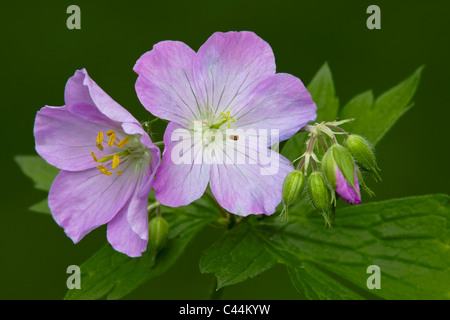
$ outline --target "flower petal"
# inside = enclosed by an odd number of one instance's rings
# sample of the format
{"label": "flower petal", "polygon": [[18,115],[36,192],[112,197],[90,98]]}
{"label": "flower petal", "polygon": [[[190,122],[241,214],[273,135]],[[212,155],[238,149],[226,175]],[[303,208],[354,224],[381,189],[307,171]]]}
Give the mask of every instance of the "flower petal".
{"label": "flower petal", "polygon": [[114,174],[109,176],[102,174],[95,168],[78,172],[61,171],[54,181],[50,189],[48,201],[53,217],[60,226],[64,228],[65,233],[76,243],[92,230],[110,221],[123,207],[127,202],[136,187],[136,178],[132,168],[124,171],[123,175],[119,176]]}
{"label": "flower petal", "polygon": [[[146,250],[148,239],[148,229],[147,198],[133,197],[127,203],[108,224],[107,231],[107,237],[109,242],[113,247],[114,249],[131,257],[139,257]],[[139,223],[146,232],[147,237],[144,239],[133,230],[132,225],[128,220],[128,219],[132,211],[135,217],[139,217],[139,220],[134,221],[133,223]]]}
{"label": "flower petal", "polygon": [[315,120],[316,116],[316,106],[307,90],[299,79],[289,74],[275,74],[261,81],[248,95],[239,105],[235,105],[231,113],[236,120],[236,127],[244,130],[249,128],[257,130],[261,129],[274,130],[279,130],[279,140],[282,141],[289,138],[309,122]]}
{"label": "flower petal", "polygon": [[357,176],[357,172],[355,168],[355,185],[356,191],[345,179],[337,165],[336,165],[335,169],[336,175],[336,191],[343,200],[349,203],[354,204],[360,204],[361,200],[359,184]]}
{"label": "flower petal", "polygon": [[[116,124],[103,119],[95,118],[97,121],[88,121],[83,117],[87,114],[95,114],[96,110],[93,106],[82,103],[78,103],[70,108],[68,106],[60,107],[51,107],[47,106],[43,108],[38,112],[35,120],[34,131],[37,152],[48,162],[62,170],[75,171],[83,170],[95,167],[96,164],[91,156],[91,152],[95,152],[100,158],[105,154],[96,147],[96,139],[99,131],[105,131],[116,128]],[[73,114],[71,110],[77,111]],[[84,116],[80,116],[83,112],[84,110]]]}
{"label": "flower petal", "polygon": [[[245,216],[252,214],[264,214],[269,215],[275,212],[277,205],[281,202],[282,186],[286,176],[293,168],[287,159],[270,149],[258,150],[255,145],[251,143],[247,143],[247,148],[244,155],[237,146],[235,155],[230,155],[230,150],[227,149],[226,157],[233,157],[233,164],[217,164],[211,165],[211,174],[210,183],[211,189],[219,204],[230,212],[238,215]],[[239,157],[244,157],[247,163],[238,162]],[[262,161],[263,155],[266,160]]]}
{"label": "flower petal", "polygon": [[[207,186],[209,179],[210,165],[203,163],[193,163],[196,162],[202,162],[202,149],[198,152],[189,132],[187,130],[180,132],[179,137],[184,138],[179,143],[175,134],[183,128],[172,121],[167,127],[164,137],[165,148],[163,154],[161,165],[158,170],[154,184],[155,194],[156,199],[165,205],[173,207],[186,205],[196,200],[202,196]],[[188,163],[175,163],[172,159],[172,153],[175,159],[179,153],[180,147],[186,147],[183,153],[191,155]]]}
{"label": "flower petal", "polygon": [[148,240],[148,216],[147,212],[148,202],[148,197],[152,188],[157,168],[159,164],[159,148],[155,147],[154,148],[158,149],[158,152],[153,154],[151,159],[150,168],[146,175],[140,178],[144,181],[138,184],[139,188],[135,192],[131,200],[128,205],[127,220],[133,231],[135,233],[143,240]]}
{"label": "flower petal", "polygon": [[84,102],[95,105],[102,114],[113,121],[120,122],[118,123],[129,122],[138,123],[138,121],[125,109],[116,102],[97,85],[89,76],[86,70],[82,69],[75,72],[74,76],[69,79],[66,86],[65,97],[65,101],[66,105],[70,106],[80,102]]}
{"label": "flower petal", "polygon": [[172,41],[164,41],[156,44],[151,51],[147,52],[139,58],[134,67],[134,71],[139,75],[135,86],[138,97],[146,109],[156,116],[165,119],[181,124],[187,125],[192,121],[197,119],[199,115],[198,104],[192,76],[192,64],[195,54],[193,50],[182,42]]}
{"label": "flower petal", "polygon": [[259,82],[268,76],[275,74],[275,65],[274,56],[271,47],[254,33],[245,31],[241,32],[214,33],[202,46],[195,57],[193,70],[197,91],[199,94],[200,105],[208,112],[212,112],[218,117],[220,113],[227,109],[231,110],[243,100],[248,95]]}

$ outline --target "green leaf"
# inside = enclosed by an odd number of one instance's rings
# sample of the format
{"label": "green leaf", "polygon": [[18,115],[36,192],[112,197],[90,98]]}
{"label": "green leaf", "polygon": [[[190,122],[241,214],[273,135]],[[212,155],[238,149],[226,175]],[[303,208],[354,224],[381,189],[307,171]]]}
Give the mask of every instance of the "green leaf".
{"label": "green leaf", "polygon": [[35,188],[44,191],[49,191],[51,185],[53,181],[59,172],[59,169],[54,167],[49,164],[39,156],[35,155],[19,155],[14,158],[18,164],[25,175],[32,179],[35,185]]}
{"label": "green leaf", "polygon": [[[390,299],[450,299],[450,212],[448,195],[431,195],[391,200],[344,208],[336,211],[336,226],[328,231],[324,229],[322,220],[317,213],[313,212],[307,215],[293,215],[294,219],[285,225],[273,222],[259,228],[260,238],[265,240],[267,249],[273,254],[278,256],[278,260],[288,266],[293,284],[309,299],[356,299],[367,298]],[[366,283],[369,276],[366,272],[369,265],[378,265],[381,270],[381,289],[368,290]]]}
{"label": "green leaf", "polygon": [[373,92],[367,91],[358,95],[348,102],[342,109],[340,113],[340,119],[355,118],[355,121],[343,125],[344,128],[350,132],[364,136],[366,139],[375,144],[381,140],[381,139],[400,117],[408,110],[412,107],[411,99],[413,98],[419,83],[423,67],[420,67],[408,78],[391,89],[385,92],[374,101]]}
{"label": "green leaf", "polygon": [[163,215],[169,224],[169,239],[166,245],[156,256],[147,250],[140,258],[131,258],[114,250],[111,246],[107,245],[81,265],[81,289],[69,290],[64,299],[98,299],[102,298],[113,299],[119,299],[134,290],[140,285],[166,271],[180,256],[188,244],[194,237],[206,224],[215,220],[220,216],[217,212],[212,212],[206,201],[200,200],[184,208],[163,207]]}
{"label": "green leaf", "polygon": [[30,210],[38,213],[47,214],[51,214],[50,208],[49,208],[47,199],[45,199],[29,207]]}
{"label": "green leaf", "polygon": [[214,273],[217,278],[217,289],[244,281],[254,277],[270,269],[276,263],[276,259],[270,252],[265,249],[264,243],[254,231],[249,223],[243,223],[228,232],[214,243],[214,244],[205,251],[200,261],[200,270],[204,273]]}
{"label": "green leaf", "polygon": [[[335,93],[335,89],[330,68],[326,62],[316,74],[307,88],[317,106],[317,117],[315,122],[326,121],[334,121],[337,115],[339,106],[339,101]],[[307,138],[307,133],[298,133],[287,141],[282,150],[283,155],[292,161],[293,160],[298,157],[304,152],[306,147],[305,145]]]}
{"label": "green leaf", "polygon": [[304,261],[300,267],[294,268],[289,268],[289,273],[295,288],[307,298],[317,300],[335,300],[340,299],[351,300],[362,299],[365,297],[354,290],[354,288],[349,288],[341,283],[342,279],[337,279],[312,262]]}
{"label": "green leaf", "polygon": [[317,73],[314,77],[310,83],[307,88],[317,106],[317,115],[316,122],[327,121],[332,121],[336,118],[339,106],[339,101],[336,95],[331,70],[326,62]]}

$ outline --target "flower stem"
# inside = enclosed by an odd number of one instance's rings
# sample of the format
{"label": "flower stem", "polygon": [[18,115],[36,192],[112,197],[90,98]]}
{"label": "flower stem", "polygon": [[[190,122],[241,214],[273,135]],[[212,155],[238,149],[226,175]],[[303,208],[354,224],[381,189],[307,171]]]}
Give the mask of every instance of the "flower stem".
{"label": "flower stem", "polygon": [[155,146],[164,146],[164,141],[161,141],[153,143]]}
{"label": "flower stem", "polygon": [[159,208],[160,208],[161,203],[158,201],[156,201],[148,205],[147,210],[147,211],[149,214],[153,212],[155,210]]}
{"label": "flower stem", "polygon": [[324,138],[322,134],[321,134],[318,136],[319,142],[326,153],[327,149],[328,151],[328,146],[325,139]]}

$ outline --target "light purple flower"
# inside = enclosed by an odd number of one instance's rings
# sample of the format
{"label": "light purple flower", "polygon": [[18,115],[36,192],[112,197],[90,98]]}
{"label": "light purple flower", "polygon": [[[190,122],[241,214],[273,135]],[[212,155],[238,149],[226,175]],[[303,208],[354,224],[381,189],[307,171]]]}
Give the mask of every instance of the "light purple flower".
{"label": "light purple flower", "polygon": [[[139,76],[136,83],[136,90],[141,103],[154,115],[170,121],[164,136],[165,148],[154,186],[157,199],[166,206],[177,206],[186,205],[202,196],[209,182],[212,191],[219,204],[230,212],[244,216],[251,214],[272,214],[280,202],[282,186],[285,177],[292,169],[288,160],[280,155],[277,174],[260,174],[268,168],[261,160],[263,151],[272,157],[275,153],[267,149],[269,142],[262,150],[254,143],[240,137],[226,135],[225,129],[279,130],[280,141],[290,137],[306,124],[316,118],[316,107],[301,81],[290,74],[276,74],[274,55],[269,45],[252,32],[214,33],[196,53],[184,43],[175,41],[164,41],[157,44],[137,61],[134,70]],[[175,165],[170,157],[177,143],[171,134],[182,128],[194,132],[195,123],[201,123],[205,129],[219,130],[224,138],[222,144],[236,150],[241,143],[249,150],[255,151],[256,155],[242,154],[256,164],[222,163],[207,163],[198,160],[205,156],[205,150],[217,148],[215,143],[202,141],[201,152],[193,155],[191,163]],[[236,157],[223,150],[225,157]]]}
{"label": "light purple flower", "polygon": [[50,164],[62,170],[53,182],[49,194],[48,201],[53,217],[71,239],[76,243],[92,230],[108,222],[107,239],[116,250],[133,257],[141,255],[146,249],[148,238],[148,219],[147,212],[148,196],[151,189],[155,172],[159,162],[160,153],[140,124],[132,115],[113,100],[88,76],[84,68],[68,80],[65,90],[65,106],[61,107],[46,106],[37,113],[34,129],[37,152]]}
{"label": "light purple flower", "polygon": [[354,204],[361,204],[361,198],[359,185],[356,168],[355,171],[355,177],[354,184],[355,188],[352,187],[346,180],[340,170],[336,164],[335,168],[336,180],[336,191],[343,200],[349,203]]}

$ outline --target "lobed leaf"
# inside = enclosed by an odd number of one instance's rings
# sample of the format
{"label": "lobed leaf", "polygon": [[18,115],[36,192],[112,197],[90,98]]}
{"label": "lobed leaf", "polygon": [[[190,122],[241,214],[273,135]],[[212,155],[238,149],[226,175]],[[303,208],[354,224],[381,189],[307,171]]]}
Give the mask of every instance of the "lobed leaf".
{"label": "lobed leaf", "polygon": [[355,121],[344,124],[343,127],[350,132],[361,135],[374,144],[378,143],[382,138],[402,115],[412,107],[411,101],[417,89],[423,68],[424,67],[420,67],[409,77],[391,89],[382,94],[374,101],[373,93],[370,91],[363,92],[352,99],[341,109],[340,116],[341,119],[355,118]]}

